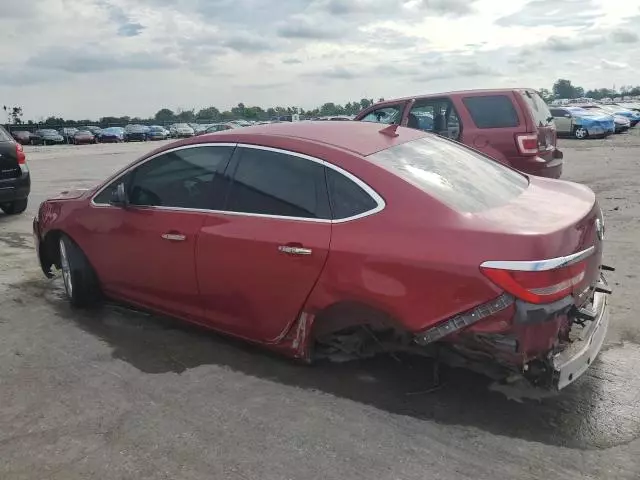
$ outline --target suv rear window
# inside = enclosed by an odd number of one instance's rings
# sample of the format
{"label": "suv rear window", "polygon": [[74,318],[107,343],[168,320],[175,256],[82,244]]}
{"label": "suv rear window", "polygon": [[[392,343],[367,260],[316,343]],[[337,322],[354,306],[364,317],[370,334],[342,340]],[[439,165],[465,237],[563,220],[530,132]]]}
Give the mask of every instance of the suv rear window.
{"label": "suv rear window", "polygon": [[527,104],[534,118],[536,126],[547,126],[553,122],[553,117],[548,107],[542,98],[534,91],[525,90],[521,92],[523,98]]}
{"label": "suv rear window", "polygon": [[13,140],[13,139],[9,133],[1,126],[0,127],[0,142],[14,141]]}
{"label": "suv rear window", "polygon": [[464,213],[473,213],[501,206],[518,196],[528,187],[528,181],[525,176],[502,165],[498,162],[448,140],[435,136],[430,136],[392,147],[368,156],[370,160],[382,166],[451,208]]}
{"label": "suv rear window", "polygon": [[511,98],[505,95],[489,95],[485,96],[476,96],[463,98],[463,102],[477,127],[482,129],[515,127],[519,125],[518,115],[513,106]]}

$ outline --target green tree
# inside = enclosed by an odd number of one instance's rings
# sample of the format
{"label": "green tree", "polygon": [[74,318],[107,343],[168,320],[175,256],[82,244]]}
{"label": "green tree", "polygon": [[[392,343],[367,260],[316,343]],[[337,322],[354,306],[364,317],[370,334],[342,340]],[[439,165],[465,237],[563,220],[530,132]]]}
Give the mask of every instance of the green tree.
{"label": "green tree", "polygon": [[195,119],[195,114],[193,110],[181,110],[176,116],[177,120],[181,122],[193,122]]}
{"label": "green tree", "polygon": [[211,120],[217,123],[221,118],[221,113],[216,107],[212,106],[201,110],[195,115],[197,119],[207,120]]}
{"label": "green tree", "polygon": [[158,122],[170,122],[175,120],[175,115],[173,111],[167,108],[164,108],[160,110],[155,114],[154,119]]}
{"label": "green tree", "polygon": [[563,98],[568,99],[580,97],[584,96],[584,91],[582,87],[577,87],[573,86],[570,80],[562,79],[558,79],[553,86],[553,93],[556,98]]}

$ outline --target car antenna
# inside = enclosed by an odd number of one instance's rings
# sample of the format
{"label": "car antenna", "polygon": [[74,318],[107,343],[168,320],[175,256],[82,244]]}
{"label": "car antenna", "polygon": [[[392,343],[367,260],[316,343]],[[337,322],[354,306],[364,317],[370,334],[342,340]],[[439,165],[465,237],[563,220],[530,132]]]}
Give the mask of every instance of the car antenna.
{"label": "car antenna", "polygon": [[392,124],[380,130],[379,133],[392,137],[396,137],[400,135],[396,132],[396,131],[399,125],[397,124]]}

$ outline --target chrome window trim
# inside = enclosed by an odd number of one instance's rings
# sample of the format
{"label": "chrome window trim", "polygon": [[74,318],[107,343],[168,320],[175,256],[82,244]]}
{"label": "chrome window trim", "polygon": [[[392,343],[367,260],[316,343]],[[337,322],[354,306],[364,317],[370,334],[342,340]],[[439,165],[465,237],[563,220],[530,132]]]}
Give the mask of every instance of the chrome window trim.
{"label": "chrome window trim", "polygon": [[364,190],[376,203],[376,207],[362,213],[341,219],[323,219],[262,214],[221,210],[155,206],[135,206],[136,209],[146,209],[168,211],[210,213],[234,216],[243,216],[284,220],[290,220],[315,223],[321,223],[340,224],[373,215],[383,210],[386,206],[384,199],[372,188],[358,177],[343,169],[322,159],[299,153],[279,148],[240,143],[197,143],[165,150],[134,164],[110,177],[91,198],[90,205],[96,208],[120,208],[107,204],[95,203],[94,199],[111,184],[135,168],[164,154],[185,149],[209,146],[240,147],[258,150],[270,151],[300,158],[317,163],[334,170],[346,177]]}
{"label": "chrome window trim", "polygon": [[489,268],[513,271],[527,271],[531,272],[538,271],[546,271],[574,264],[588,257],[594,253],[596,247],[592,246],[584,250],[570,255],[537,261],[486,261],[481,264],[481,268]]}

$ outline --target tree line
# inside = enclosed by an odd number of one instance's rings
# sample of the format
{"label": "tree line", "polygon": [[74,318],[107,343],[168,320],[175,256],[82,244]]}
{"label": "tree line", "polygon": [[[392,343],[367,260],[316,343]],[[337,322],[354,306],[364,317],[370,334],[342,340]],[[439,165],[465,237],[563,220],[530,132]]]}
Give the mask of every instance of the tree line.
{"label": "tree line", "polygon": [[[238,119],[262,121],[295,114],[308,118],[324,116],[353,115],[374,103],[373,99],[364,98],[359,101],[349,102],[343,105],[331,102],[310,110],[290,106],[286,107],[281,106],[265,108],[257,106],[248,106],[242,102],[228,110],[221,110],[214,106],[201,109],[179,109],[175,111],[168,108],[161,108],[152,118],[104,116],[98,119],[85,119],[75,120],[52,116],[38,122],[31,120],[23,121],[23,107],[16,106],[12,107],[4,106],[4,111],[9,125],[43,125],[48,126],[99,125],[103,126],[114,125],[124,125],[133,123],[166,125],[179,122],[186,123],[198,122],[203,123],[223,122]],[[551,89],[542,88],[538,90],[545,101],[550,102],[555,99],[587,97],[597,99],[625,96],[640,96],[640,86],[622,85],[619,90],[604,88],[586,90],[582,87],[573,85],[571,81],[566,79],[558,79],[553,85]],[[378,101],[385,100],[381,97]]]}
{"label": "tree line", "polygon": [[[66,125],[97,125],[154,124],[167,125],[173,123],[191,123],[195,122],[206,123],[222,122],[239,119],[261,121],[297,114],[309,118],[324,116],[355,115],[361,110],[373,104],[375,100],[363,98],[359,101],[349,102],[343,105],[330,102],[311,110],[307,110],[297,107],[272,107],[264,109],[258,106],[247,106],[242,102],[228,110],[221,110],[214,106],[201,109],[182,109],[175,111],[168,108],[161,108],[152,118],[147,118],[123,116],[122,117],[108,116],[97,119],[89,119],[71,120],[56,116],[51,116],[40,122],[27,121],[23,123],[21,117],[9,117],[9,124],[61,126]],[[378,101],[384,101],[381,97]]]}
{"label": "tree line", "polygon": [[590,90],[586,90],[582,87],[573,85],[571,81],[566,79],[558,79],[553,85],[551,91],[543,88],[538,91],[547,102],[557,99],[592,98],[596,100],[600,100],[606,98],[611,98],[629,96],[640,96],[640,86],[622,85],[618,91],[613,88],[601,88]]}

